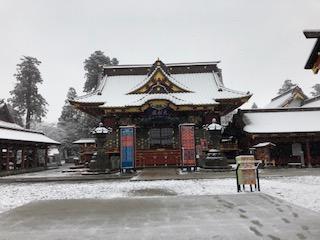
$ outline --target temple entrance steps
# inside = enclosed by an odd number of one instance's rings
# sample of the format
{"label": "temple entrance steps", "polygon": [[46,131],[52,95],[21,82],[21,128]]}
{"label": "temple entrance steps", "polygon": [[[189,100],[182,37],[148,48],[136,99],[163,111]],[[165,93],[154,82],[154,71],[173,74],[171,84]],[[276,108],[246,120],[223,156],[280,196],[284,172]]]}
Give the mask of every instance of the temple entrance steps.
{"label": "temple entrance steps", "polygon": [[135,177],[135,180],[151,180],[168,179],[173,179],[177,177],[178,173],[177,174],[178,169],[176,168],[161,168],[157,167],[159,168],[145,168],[139,173],[137,177]]}
{"label": "temple entrance steps", "polygon": [[155,167],[178,167],[180,164],[180,150],[178,149],[154,149],[142,150],[138,149],[136,155],[136,167],[138,168]]}

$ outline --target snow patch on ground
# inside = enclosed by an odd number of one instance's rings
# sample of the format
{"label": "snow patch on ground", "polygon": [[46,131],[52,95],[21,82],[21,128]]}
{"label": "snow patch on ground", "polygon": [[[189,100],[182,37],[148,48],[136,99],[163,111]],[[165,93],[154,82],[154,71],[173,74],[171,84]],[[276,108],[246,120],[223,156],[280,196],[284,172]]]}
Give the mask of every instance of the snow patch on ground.
{"label": "snow patch on ground", "polygon": [[[127,197],[131,197],[133,191],[148,189],[156,189],[169,191],[181,196],[198,195],[237,194],[236,189],[236,180],[230,179],[183,180],[144,181],[99,181],[91,182],[47,183],[28,183],[0,184],[0,213],[33,201],[41,200],[62,199],[75,199],[88,198],[105,199]],[[302,177],[289,177],[266,179],[261,179],[261,191],[289,202],[304,207],[320,212],[320,176],[304,176]],[[253,194],[249,192],[239,194]]]}

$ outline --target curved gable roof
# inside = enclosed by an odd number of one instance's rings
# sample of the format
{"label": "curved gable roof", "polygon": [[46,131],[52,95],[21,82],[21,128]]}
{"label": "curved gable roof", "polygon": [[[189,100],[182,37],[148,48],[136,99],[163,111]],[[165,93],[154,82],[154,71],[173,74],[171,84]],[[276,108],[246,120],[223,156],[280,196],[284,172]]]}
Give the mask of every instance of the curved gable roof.
{"label": "curved gable roof", "polygon": [[[247,99],[251,97],[250,93],[241,92],[229,89],[224,86],[221,76],[221,70],[217,68],[217,62],[209,63],[167,64],[165,70],[160,63],[148,76],[150,69],[155,65],[149,65],[149,69],[145,66],[108,66],[106,74],[100,84],[97,91],[75,99],[70,103],[75,104],[93,104],[100,105],[99,108],[119,108],[133,106],[139,106],[153,99],[162,99],[170,101],[177,105],[217,105],[221,101],[226,99],[230,100]],[[178,89],[178,91],[158,92],[154,92],[150,94],[146,91],[140,91],[146,84],[150,83],[150,80],[159,70],[169,82],[169,87]]]}

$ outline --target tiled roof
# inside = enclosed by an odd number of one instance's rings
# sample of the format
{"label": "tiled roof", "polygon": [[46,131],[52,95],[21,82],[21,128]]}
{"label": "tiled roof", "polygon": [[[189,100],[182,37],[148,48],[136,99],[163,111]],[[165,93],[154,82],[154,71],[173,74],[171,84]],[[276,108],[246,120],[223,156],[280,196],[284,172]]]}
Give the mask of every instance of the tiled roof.
{"label": "tiled roof", "polygon": [[98,89],[96,92],[74,99],[75,102],[90,103],[102,103],[104,107],[115,107],[138,106],[152,99],[165,99],[171,101],[177,105],[192,104],[196,105],[215,104],[220,104],[215,100],[224,99],[233,99],[251,96],[251,94],[232,90],[224,87],[223,83],[219,76],[216,72],[203,72],[199,73],[170,74],[170,78],[175,80],[181,86],[186,86],[184,87],[192,92],[180,93],[145,94],[127,94],[131,91],[144,82],[147,76],[145,75],[123,75],[105,76]]}
{"label": "tiled roof", "polygon": [[307,108],[312,107],[310,108],[315,107],[320,107],[320,96],[316,96],[316,97],[305,100],[302,106],[303,107],[309,107]]}
{"label": "tiled roof", "polygon": [[61,143],[49,138],[46,136],[41,132],[34,131],[22,128],[22,127],[14,123],[4,122],[6,121],[0,121],[0,140],[22,141],[27,142],[40,143],[51,144],[56,145]]}
{"label": "tiled roof", "polygon": [[80,144],[91,143],[95,143],[95,139],[93,138],[83,138],[78,140],[73,142],[73,144]]}
{"label": "tiled roof", "polygon": [[[308,98],[303,92],[297,85],[295,86],[283,93],[279,95],[272,99],[270,103],[263,108],[281,108],[290,106],[290,104],[295,98],[298,94],[302,97],[300,105],[302,104],[302,101]],[[298,106],[294,106],[294,107],[298,107]]]}
{"label": "tiled roof", "polygon": [[319,122],[320,116],[320,109],[311,109],[293,108],[286,112],[286,109],[269,110],[265,109],[255,110],[243,110],[243,120],[245,125],[243,131],[250,133],[297,133],[316,132],[320,132],[320,126]]}

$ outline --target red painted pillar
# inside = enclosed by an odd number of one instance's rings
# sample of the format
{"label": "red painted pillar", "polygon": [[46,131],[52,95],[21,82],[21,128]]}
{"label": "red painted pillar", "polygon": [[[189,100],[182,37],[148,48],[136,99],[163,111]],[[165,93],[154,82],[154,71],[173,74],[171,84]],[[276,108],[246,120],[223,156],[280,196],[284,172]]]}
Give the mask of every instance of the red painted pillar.
{"label": "red painted pillar", "polygon": [[311,157],[310,148],[310,144],[308,140],[306,143],[306,157],[307,163],[306,161],[306,166],[311,167],[312,167],[311,162]]}

